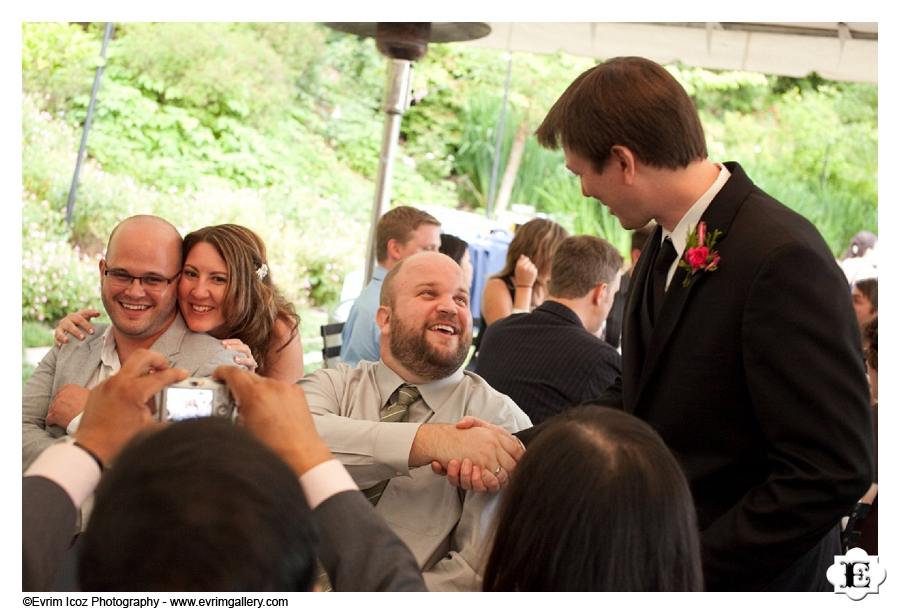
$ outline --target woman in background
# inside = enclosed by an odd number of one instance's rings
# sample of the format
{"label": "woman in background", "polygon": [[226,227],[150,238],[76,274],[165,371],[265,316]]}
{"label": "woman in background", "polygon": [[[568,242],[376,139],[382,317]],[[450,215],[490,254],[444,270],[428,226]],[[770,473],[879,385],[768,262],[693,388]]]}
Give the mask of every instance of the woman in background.
{"label": "woman in background", "polygon": [[867,278],[855,281],[852,285],[851,290],[851,296],[854,309],[861,332],[864,332],[865,328],[873,319],[877,317],[878,309],[878,280],[875,278]]}
{"label": "woman in background", "polygon": [[508,249],[504,268],[490,279],[485,285],[482,303],[482,320],[486,326],[513,313],[531,311],[542,303],[546,295],[552,260],[559,245],[569,235],[561,225],[547,219],[535,218],[518,228]]}
{"label": "woman in background", "polygon": [[475,353],[466,368],[475,372],[477,365],[477,351],[486,328],[492,323],[513,313],[528,313],[541,304],[546,296],[552,260],[559,246],[569,234],[562,226],[548,219],[535,218],[518,228],[508,248],[504,268],[487,281],[483,289],[480,324],[474,343]]}

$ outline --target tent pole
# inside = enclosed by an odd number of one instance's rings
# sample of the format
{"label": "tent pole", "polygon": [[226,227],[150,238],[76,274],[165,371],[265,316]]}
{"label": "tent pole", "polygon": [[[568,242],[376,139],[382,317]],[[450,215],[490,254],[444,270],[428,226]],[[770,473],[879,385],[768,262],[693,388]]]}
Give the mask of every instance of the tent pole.
{"label": "tent pole", "polygon": [[509,93],[511,82],[512,60],[512,54],[509,52],[503,100],[498,124],[489,189],[486,207],[486,217],[492,218],[494,210],[498,177],[501,160],[500,161],[505,129],[505,119],[507,110]]}
{"label": "tent pole", "polygon": [[402,116],[408,107],[412,64],[409,60],[397,59],[389,59],[388,70],[388,81],[384,107],[386,117],[384,128],[370,229],[367,246],[364,287],[368,284],[372,277],[377,260],[375,243],[377,225],[382,213],[390,205],[392,169],[395,151],[398,140]]}
{"label": "tent pole", "polygon": [[87,140],[91,125],[98,91],[105,66],[106,51],[113,31],[113,22],[106,22],[100,56],[101,60],[96,69],[90,98],[73,176],[66,204],[66,224],[71,227],[77,188],[81,169],[86,149]]}

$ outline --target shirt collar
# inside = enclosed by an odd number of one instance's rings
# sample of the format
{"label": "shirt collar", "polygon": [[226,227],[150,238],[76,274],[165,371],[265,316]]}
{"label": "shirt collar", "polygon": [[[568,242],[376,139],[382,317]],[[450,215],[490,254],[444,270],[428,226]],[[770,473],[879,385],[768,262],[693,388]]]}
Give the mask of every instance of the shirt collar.
{"label": "shirt collar", "polygon": [[388,272],[388,270],[380,265],[376,265],[376,267],[374,268],[372,277],[374,280],[383,281]]}
{"label": "shirt collar", "polygon": [[688,236],[691,230],[696,227],[709,205],[727,181],[731,174],[725,166],[717,163],[720,170],[716,179],[684,215],[670,234],[663,229],[661,240],[665,240],[670,235],[677,254],[682,255],[686,247]]}
{"label": "shirt collar", "polygon": [[115,338],[113,332],[113,326],[108,326],[103,333],[101,337],[101,343],[102,343],[100,355],[101,367],[105,367],[113,372],[117,372],[121,366],[119,358],[116,349]]}
{"label": "shirt collar", "polygon": [[558,316],[574,324],[581,326],[584,326],[579,316],[572,309],[565,305],[551,299],[547,299],[536,309],[537,310],[548,312]]}
{"label": "shirt collar", "polygon": [[[422,384],[413,384],[419,391],[424,401],[432,411],[437,411],[450,396],[457,385],[461,382],[464,376],[463,370],[461,366],[459,369],[447,377]],[[375,368],[375,379],[383,405],[387,403],[392,394],[402,385],[407,383],[380,359]]]}

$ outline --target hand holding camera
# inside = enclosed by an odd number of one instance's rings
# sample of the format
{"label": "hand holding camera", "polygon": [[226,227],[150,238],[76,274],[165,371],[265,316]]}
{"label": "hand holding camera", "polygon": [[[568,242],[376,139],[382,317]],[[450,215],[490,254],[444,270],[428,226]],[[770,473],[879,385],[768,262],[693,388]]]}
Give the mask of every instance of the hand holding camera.
{"label": "hand holding camera", "polygon": [[189,373],[182,369],[170,368],[168,360],[161,354],[140,348],[133,353],[117,373],[91,390],[85,405],[84,414],[75,438],[79,443],[98,456],[107,465],[136,433],[154,423],[154,410],[151,403],[157,393],[166,386],[187,377]]}

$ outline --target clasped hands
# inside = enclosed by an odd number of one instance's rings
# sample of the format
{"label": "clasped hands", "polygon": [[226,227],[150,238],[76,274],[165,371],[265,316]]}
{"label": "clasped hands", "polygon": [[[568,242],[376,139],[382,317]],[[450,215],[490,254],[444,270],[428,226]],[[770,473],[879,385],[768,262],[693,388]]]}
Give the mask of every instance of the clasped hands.
{"label": "clasped hands", "polygon": [[524,447],[518,439],[499,426],[469,416],[454,425],[446,424],[424,424],[418,430],[410,455],[410,466],[418,466],[430,462],[433,471],[440,475],[445,475],[452,486],[479,492],[495,492],[505,485],[524,451]]}

